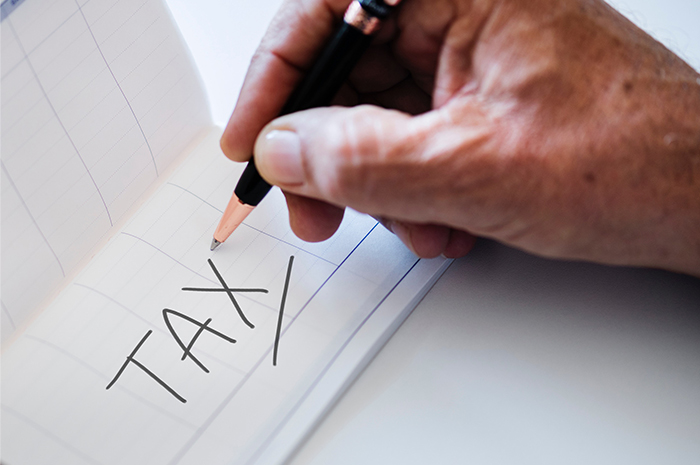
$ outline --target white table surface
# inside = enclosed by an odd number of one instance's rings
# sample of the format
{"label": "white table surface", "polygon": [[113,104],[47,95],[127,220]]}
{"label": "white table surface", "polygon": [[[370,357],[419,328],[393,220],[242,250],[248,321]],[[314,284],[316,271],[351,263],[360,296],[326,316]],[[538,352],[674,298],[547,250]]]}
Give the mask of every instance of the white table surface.
{"label": "white table surface", "polygon": [[[468,257],[456,261],[298,452],[292,464],[502,464],[700,464],[700,279],[658,271],[617,268],[543,260],[489,241],[482,241]],[[197,63],[210,99],[214,121],[224,125],[234,104],[250,57],[280,1],[167,0]],[[700,70],[700,2],[696,0],[617,0],[610,3]]]}

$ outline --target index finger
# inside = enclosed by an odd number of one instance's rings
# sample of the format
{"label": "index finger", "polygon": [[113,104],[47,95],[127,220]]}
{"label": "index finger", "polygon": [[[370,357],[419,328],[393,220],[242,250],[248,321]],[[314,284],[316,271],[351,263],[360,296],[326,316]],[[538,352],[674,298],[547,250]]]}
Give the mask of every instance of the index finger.
{"label": "index finger", "polygon": [[249,66],[236,106],[221,139],[221,147],[227,157],[235,161],[247,161],[251,156],[256,138],[263,127],[278,115],[287,99],[333,31],[334,26],[342,17],[351,0],[288,0],[283,4],[271,23]]}

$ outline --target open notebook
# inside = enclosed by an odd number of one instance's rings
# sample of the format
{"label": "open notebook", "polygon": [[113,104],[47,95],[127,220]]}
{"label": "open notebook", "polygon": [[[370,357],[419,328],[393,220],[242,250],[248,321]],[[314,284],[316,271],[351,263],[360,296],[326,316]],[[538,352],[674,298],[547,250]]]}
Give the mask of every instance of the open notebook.
{"label": "open notebook", "polygon": [[243,167],[225,159],[218,148],[219,129],[213,127],[197,74],[166,7],[160,0],[9,0],[2,2],[2,366],[2,464],[176,464],[279,463],[289,456],[450,263],[446,259],[418,260],[371,218],[348,210],[340,230],[328,242],[304,244],[290,232],[283,196],[275,189],[222,247],[210,253],[211,236]]}

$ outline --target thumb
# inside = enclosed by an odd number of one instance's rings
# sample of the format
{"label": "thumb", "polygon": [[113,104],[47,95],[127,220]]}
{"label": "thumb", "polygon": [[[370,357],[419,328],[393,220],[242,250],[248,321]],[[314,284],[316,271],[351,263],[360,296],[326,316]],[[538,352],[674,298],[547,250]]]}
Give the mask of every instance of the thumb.
{"label": "thumb", "polygon": [[447,184],[460,179],[454,170],[465,165],[459,158],[465,137],[475,132],[462,124],[456,128],[444,107],[415,117],[396,111],[364,105],[351,108],[336,107],[313,109],[278,118],[266,126],[256,141],[254,155],[259,172],[269,182],[288,192],[325,201],[340,206],[349,206],[361,212],[404,220],[424,222],[445,222],[446,211],[435,208],[436,203],[455,196]]}

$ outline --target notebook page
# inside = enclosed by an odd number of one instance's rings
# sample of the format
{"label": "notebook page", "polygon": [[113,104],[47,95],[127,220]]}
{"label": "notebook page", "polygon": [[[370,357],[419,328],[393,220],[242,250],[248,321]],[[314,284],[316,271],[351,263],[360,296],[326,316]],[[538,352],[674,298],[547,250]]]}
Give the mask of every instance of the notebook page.
{"label": "notebook page", "polygon": [[[218,150],[218,133],[214,133],[192,154],[79,275],[3,355],[2,402],[3,432],[2,461],[10,465],[30,463],[175,464],[275,463],[301,438],[284,436],[284,425],[292,425],[302,437],[338,392],[379,347],[411,303],[443,269],[447,260],[420,261],[371,218],[349,210],[338,233],[326,242],[307,245],[290,232],[284,197],[275,188],[222,247],[209,252],[211,235],[243,166],[227,161]],[[327,382],[335,386],[318,399],[315,392]],[[386,304],[396,300],[398,288],[402,290],[390,311],[385,311]],[[275,460],[264,460],[266,451],[275,452]]]}
{"label": "notebook page", "polygon": [[103,239],[174,159],[210,125],[208,107],[187,51],[165,5],[159,0],[31,0],[3,2],[0,28],[2,72],[0,97],[2,144],[2,340],[23,324],[46,297],[54,293]]}

